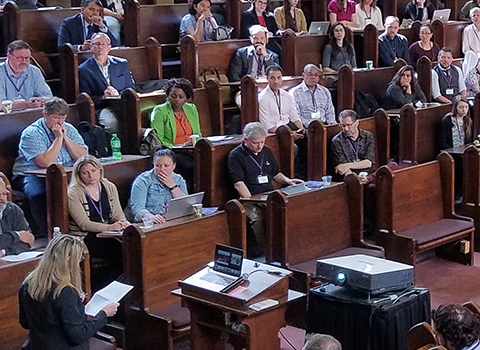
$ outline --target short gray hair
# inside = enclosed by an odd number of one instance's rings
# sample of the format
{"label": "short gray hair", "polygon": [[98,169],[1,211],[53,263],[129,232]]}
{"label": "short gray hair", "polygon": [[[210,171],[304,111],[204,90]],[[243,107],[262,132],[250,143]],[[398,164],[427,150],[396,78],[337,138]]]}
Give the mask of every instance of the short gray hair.
{"label": "short gray hair", "polygon": [[307,341],[301,350],[342,350],[341,343],[331,335],[323,334],[311,334],[306,337]]}
{"label": "short gray hair", "polygon": [[263,26],[258,24],[259,25],[255,24],[257,25],[252,25],[249,29],[249,33],[250,37],[254,37],[253,36],[260,32],[264,32],[267,38],[268,38],[268,30],[267,28]]}
{"label": "short gray hair", "polygon": [[45,102],[45,104],[43,108],[43,112],[47,115],[51,115],[55,114],[63,116],[66,116],[68,113],[68,105],[66,101],[64,99],[57,97],[54,96]]}
{"label": "short gray hair", "polygon": [[353,122],[354,122],[358,119],[358,115],[356,111],[349,109],[345,109],[347,110],[343,110],[339,115],[339,119],[343,119],[347,117],[350,117],[352,121]]}
{"label": "short gray hair", "polygon": [[472,7],[474,8],[470,9],[469,13],[469,17],[472,18],[473,14],[478,12],[479,14],[480,12],[480,7]]}
{"label": "short gray hair", "polygon": [[263,125],[259,122],[249,122],[245,127],[243,133],[245,139],[249,139],[261,137],[266,137],[267,135],[267,131]]}

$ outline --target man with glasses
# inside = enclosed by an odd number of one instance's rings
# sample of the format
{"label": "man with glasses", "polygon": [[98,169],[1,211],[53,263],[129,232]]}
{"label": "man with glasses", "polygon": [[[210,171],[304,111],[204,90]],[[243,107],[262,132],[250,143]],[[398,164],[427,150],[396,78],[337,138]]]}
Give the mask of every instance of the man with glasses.
{"label": "man with glasses", "polygon": [[320,79],[323,78],[323,71],[317,66],[310,63],[305,66],[302,74],[303,82],[291,89],[289,92],[294,101],[301,120],[304,127],[307,128],[311,121],[316,120],[320,120],[325,124],[336,124],[335,111],[333,106],[331,93],[327,88],[319,84]]}
{"label": "man with glasses", "polygon": [[128,88],[134,88],[134,82],[126,59],[110,56],[109,53],[111,49],[110,38],[104,33],[98,33],[93,36],[91,42],[91,49],[94,55],[78,66],[80,92],[85,92],[93,98],[99,124],[103,125],[108,133],[120,133],[119,120],[116,113],[112,108],[105,106],[105,98],[110,97],[119,96],[122,91]]}
{"label": "man with glasses", "polygon": [[462,52],[465,54],[470,51],[474,52],[475,54],[480,53],[480,7],[473,7],[470,11],[470,16],[472,23],[464,28],[462,35]]}
{"label": "man with glasses", "polygon": [[52,93],[43,76],[39,68],[30,64],[31,55],[32,49],[29,44],[21,40],[17,40],[10,43],[7,48],[7,60],[0,64],[0,101],[9,100],[13,101],[13,108],[16,109],[42,107],[46,99],[52,97]]}
{"label": "man with glasses", "polygon": [[4,181],[0,178],[0,257],[7,255],[13,254],[15,255],[28,250],[33,246],[35,239],[34,235],[30,231],[29,225],[22,210],[15,204],[7,200],[9,192]]}
{"label": "man with glasses", "polygon": [[395,61],[396,60],[401,58],[405,60],[407,64],[411,64],[408,48],[409,48],[408,41],[406,37],[398,33],[400,24],[398,17],[392,16],[388,16],[385,21],[385,32],[379,36],[378,40],[379,50],[380,67],[386,67],[393,66]]}
{"label": "man with glasses", "polygon": [[103,18],[103,6],[101,0],[81,0],[81,12],[76,15],[64,19],[59,30],[57,45],[60,47],[65,44],[70,43],[76,50],[85,51],[91,49],[91,39],[95,33],[104,33],[108,35],[111,41],[113,47],[119,46],[120,44],[107,26],[106,22]]}
{"label": "man with glasses", "polygon": [[375,162],[374,135],[370,132],[359,128],[358,114],[355,111],[346,109],[339,114],[339,126],[342,131],[335,135],[332,141],[332,157],[336,174],[344,177],[352,172],[358,173],[363,172],[370,172]]}
{"label": "man with glasses", "polygon": [[31,213],[35,222],[31,222],[32,228],[36,225],[33,232],[39,237],[47,235],[46,212],[45,180],[34,175],[27,175],[28,171],[46,168],[56,162],[63,164],[73,164],[79,157],[88,153],[84,141],[74,126],[69,123],[65,122],[68,111],[68,105],[62,98],[54,97],[45,102],[43,110],[43,116],[24,129],[20,137],[18,156],[13,167],[13,184],[15,188],[24,192],[29,201]]}

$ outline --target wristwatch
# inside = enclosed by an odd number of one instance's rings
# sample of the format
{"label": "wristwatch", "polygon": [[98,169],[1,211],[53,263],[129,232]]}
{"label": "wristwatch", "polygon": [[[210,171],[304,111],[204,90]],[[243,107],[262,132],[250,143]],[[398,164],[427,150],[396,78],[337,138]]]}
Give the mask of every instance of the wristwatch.
{"label": "wristwatch", "polygon": [[167,188],[170,190],[168,191],[172,191],[179,187],[176,183],[174,186]]}

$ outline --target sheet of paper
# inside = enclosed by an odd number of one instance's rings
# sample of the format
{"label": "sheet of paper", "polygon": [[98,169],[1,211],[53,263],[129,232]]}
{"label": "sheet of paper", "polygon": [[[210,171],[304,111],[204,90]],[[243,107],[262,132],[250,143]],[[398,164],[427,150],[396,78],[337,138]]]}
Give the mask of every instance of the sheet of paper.
{"label": "sheet of paper", "polygon": [[85,307],[85,311],[87,315],[96,316],[100,310],[110,303],[115,303],[121,300],[133,287],[133,286],[122,283],[114,281],[104,288],[100,290],[96,293],[94,295]]}
{"label": "sheet of paper", "polygon": [[38,256],[43,254],[43,252],[33,251],[27,251],[29,252],[24,252],[20,254],[16,255],[8,255],[4,257],[1,258],[2,260],[10,262],[18,262],[34,258]]}
{"label": "sheet of paper", "polygon": [[227,135],[221,135],[219,136],[211,136],[207,137],[208,140],[212,142],[217,142],[227,140],[233,139],[234,137],[235,136]]}

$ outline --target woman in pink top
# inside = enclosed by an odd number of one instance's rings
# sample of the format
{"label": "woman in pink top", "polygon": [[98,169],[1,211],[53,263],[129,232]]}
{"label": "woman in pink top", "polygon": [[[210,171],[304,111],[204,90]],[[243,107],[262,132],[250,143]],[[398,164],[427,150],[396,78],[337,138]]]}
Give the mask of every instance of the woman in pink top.
{"label": "woman in pink top", "polygon": [[335,22],[340,22],[346,26],[353,28],[357,28],[359,27],[356,16],[355,2],[351,0],[331,0],[328,5],[329,19],[332,26]]}

